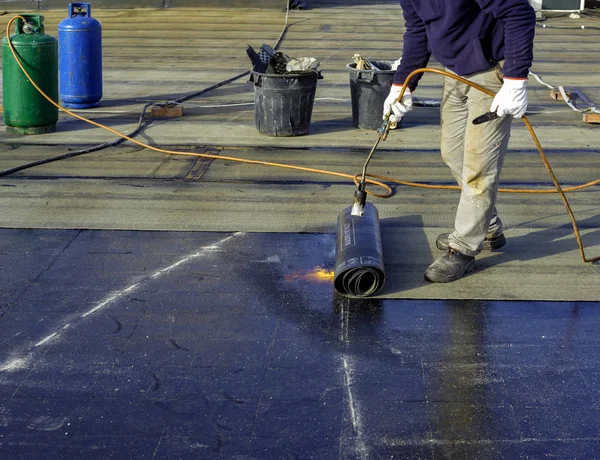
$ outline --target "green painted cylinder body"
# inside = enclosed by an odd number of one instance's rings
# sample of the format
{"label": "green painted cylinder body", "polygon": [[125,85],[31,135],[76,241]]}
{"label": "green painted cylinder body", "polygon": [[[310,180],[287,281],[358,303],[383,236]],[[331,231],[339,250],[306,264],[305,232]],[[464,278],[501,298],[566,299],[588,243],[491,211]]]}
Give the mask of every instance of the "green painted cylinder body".
{"label": "green painted cylinder body", "polygon": [[[23,134],[41,134],[55,131],[58,118],[58,108],[54,106],[40,94],[25,75],[18,65],[10,49],[6,36],[2,41],[2,84],[4,119],[7,131]],[[16,33],[11,36],[11,41],[21,62],[35,83],[54,101],[58,102],[58,65],[57,42],[55,38],[44,34],[43,15],[24,15],[25,23],[20,19],[16,20]]]}

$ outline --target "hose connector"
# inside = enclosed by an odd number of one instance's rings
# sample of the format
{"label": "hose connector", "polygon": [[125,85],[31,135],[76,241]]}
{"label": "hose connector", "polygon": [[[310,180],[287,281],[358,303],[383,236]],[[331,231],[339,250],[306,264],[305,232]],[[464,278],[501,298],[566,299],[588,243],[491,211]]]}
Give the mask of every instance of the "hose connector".
{"label": "hose connector", "polygon": [[361,182],[361,184],[354,194],[354,200],[351,212],[351,216],[357,216],[362,217],[364,213],[366,201],[367,194],[364,188],[364,182]]}
{"label": "hose connector", "polygon": [[379,135],[382,140],[386,140],[390,127],[390,122],[389,118],[385,118],[381,126],[377,130],[377,131]]}
{"label": "hose connector", "polygon": [[22,27],[22,29],[23,33],[29,35],[37,32],[37,28],[34,24],[27,22],[25,22]]}

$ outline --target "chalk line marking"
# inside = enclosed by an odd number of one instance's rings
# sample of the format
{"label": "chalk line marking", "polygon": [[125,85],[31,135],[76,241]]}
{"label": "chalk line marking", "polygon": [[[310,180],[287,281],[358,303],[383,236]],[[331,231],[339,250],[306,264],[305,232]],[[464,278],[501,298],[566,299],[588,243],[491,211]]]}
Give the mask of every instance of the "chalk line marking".
{"label": "chalk line marking", "polygon": [[[343,429],[340,439],[340,452],[343,458],[349,453],[355,458],[361,460],[369,459],[369,451],[364,439],[364,435],[358,402],[354,396],[352,388],[354,370],[351,359],[345,349],[341,357],[343,367],[344,387],[346,395],[352,428],[352,433],[345,433]],[[349,330],[350,304],[348,299],[344,299],[341,303],[340,316],[340,328],[339,339],[341,344],[346,348],[350,345]],[[351,453],[346,452],[352,443],[353,444]],[[350,436],[352,439],[353,443],[347,442]]]}
{"label": "chalk line marking", "polygon": [[5,362],[0,368],[0,372],[16,371],[21,369],[26,368],[30,360],[30,356],[18,356],[20,357],[13,358]]}
{"label": "chalk line marking", "polygon": [[246,234],[243,232],[237,232],[215,243],[201,248],[196,252],[187,256],[180,260],[145,277],[140,281],[127,287],[119,291],[113,292],[100,302],[88,311],[82,314],[77,318],[58,327],[58,330],[51,333],[36,343],[25,352],[15,353],[16,357],[10,359],[0,366],[0,372],[11,371],[23,368],[28,364],[29,360],[26,354],[44,345],[61,337],[62,332],[84,320],[91,315],[107,307],[127,294],[131,293],[141,286],[155,279],[192,260],[207,256],[212,252],[220,250],[222,245],[234,238]]}

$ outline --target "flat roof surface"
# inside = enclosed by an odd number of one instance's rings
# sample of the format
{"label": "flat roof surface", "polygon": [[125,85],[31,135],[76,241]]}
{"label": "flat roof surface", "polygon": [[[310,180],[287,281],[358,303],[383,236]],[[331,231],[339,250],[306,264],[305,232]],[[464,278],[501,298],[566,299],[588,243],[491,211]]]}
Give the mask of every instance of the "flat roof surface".
{"label": "flat roof surface", "polygon": [[[403,19],[396,2],[368,5],[357,2],[319,2],[303,12],[272,8],[94,9],[103,26],[104,94],[100,106],[80,113],[125,134],[137,129],[145,103],[163,103],[197,93],[183,104],[184,116],[172,118],[145,117],[137,141],[172,151],[215,155],[211,158],[160,153],[130,142],[1,176],[0,236],[0,452],[7,458],[530,458],[593,458],[598,444],[598,326],[600,290],[598,265],[583,263],[566,210],[557,194],[502,193],[497,201],[509,241],[502,250],[480,254],[475,273],[446,286],[425,283],[422,272],[439,255],[434,238],[452,227],[458,192],[415,188],[388,181],[394,192],[390,199],[368,198],[379,209],[386,273],[385,289],[375,298],[352,299],[336,294],[332,286],[336,216],[353,201],[352,175],[358,174],[377,137],[374,130],[354,128],[348,65],[354,52],[374,60],[396,60],[402,47]],[[254,124],[254,87],[245,73],[250,67],[246,46],[274,45],[281,35],[280,50],[293,57],[317,57],[322,66],[308,135],[284,138],[260,134]],[[529,119],[561,184],[566,188],[598,179],[600,127],[582,122],[582,114],[551,98],[548,87],[531,77],[528,87]],[[538,23],[533,70],[546,84],[580,90],[589,100],[600,101],[597,46],[600,21],[593,10],[576,18],[563,16]],[[452,177],[439,156],[439,115],[437,107],[418,106],[376,151],[368,171],[391,178],[429,185],[452,185]],[[62,113],[55,134],[17,136],[0,127],[0,171],[115,140],[117,136]],[[502,180],[502,188],[550,190],[553,185],[525,126],[515,121]],[[600,255],[598,186],[567,194],[577,218],[587,258]],[[440,100],[441,77],[426,74],[416,94],[422,102]],[[47,33],[54,36],[65,11],[48,9],[44,14]],[[311,168],[310,172],[218,159],[231,157]],[[0,16],[3,27],[13,15]]]}

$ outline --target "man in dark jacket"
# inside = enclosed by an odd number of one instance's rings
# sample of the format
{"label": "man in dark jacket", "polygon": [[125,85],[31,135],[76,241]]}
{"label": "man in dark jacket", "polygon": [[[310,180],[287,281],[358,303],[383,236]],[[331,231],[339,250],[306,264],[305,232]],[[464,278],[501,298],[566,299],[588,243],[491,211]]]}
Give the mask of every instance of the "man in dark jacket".
{"label": "man in dark jacket", "polygon": [[[384,106],[383,117],[398,122],[412,107],[412,95],[422,74],[412,78],[401,101],[397,101],[403,82],[412,71],[427,66],[431,55],[450,71],[497,93],[493,98],[472,87],[445,76],[441,110],[441,154],[461,188],[461,195],[455,219],[455,231],[438,236],[435,245],[446,253],[427,268],[425,278],[432,282],[449,282],[458,279],[474,268],[476,254],[483,249],[496,249],[505,245],[502,223],[496,211],[495,204],[500,174],[509,140],[512,118],[520,118],[525,114],[527,103],[526,83],[533,56],[533,43],[536,19],[534,10],[526,0],[400,0],[405,21],[402,60],[395,74],[392,88]],[[472,120],[489,111],[495,112],[500,118],[474,126]]]}

